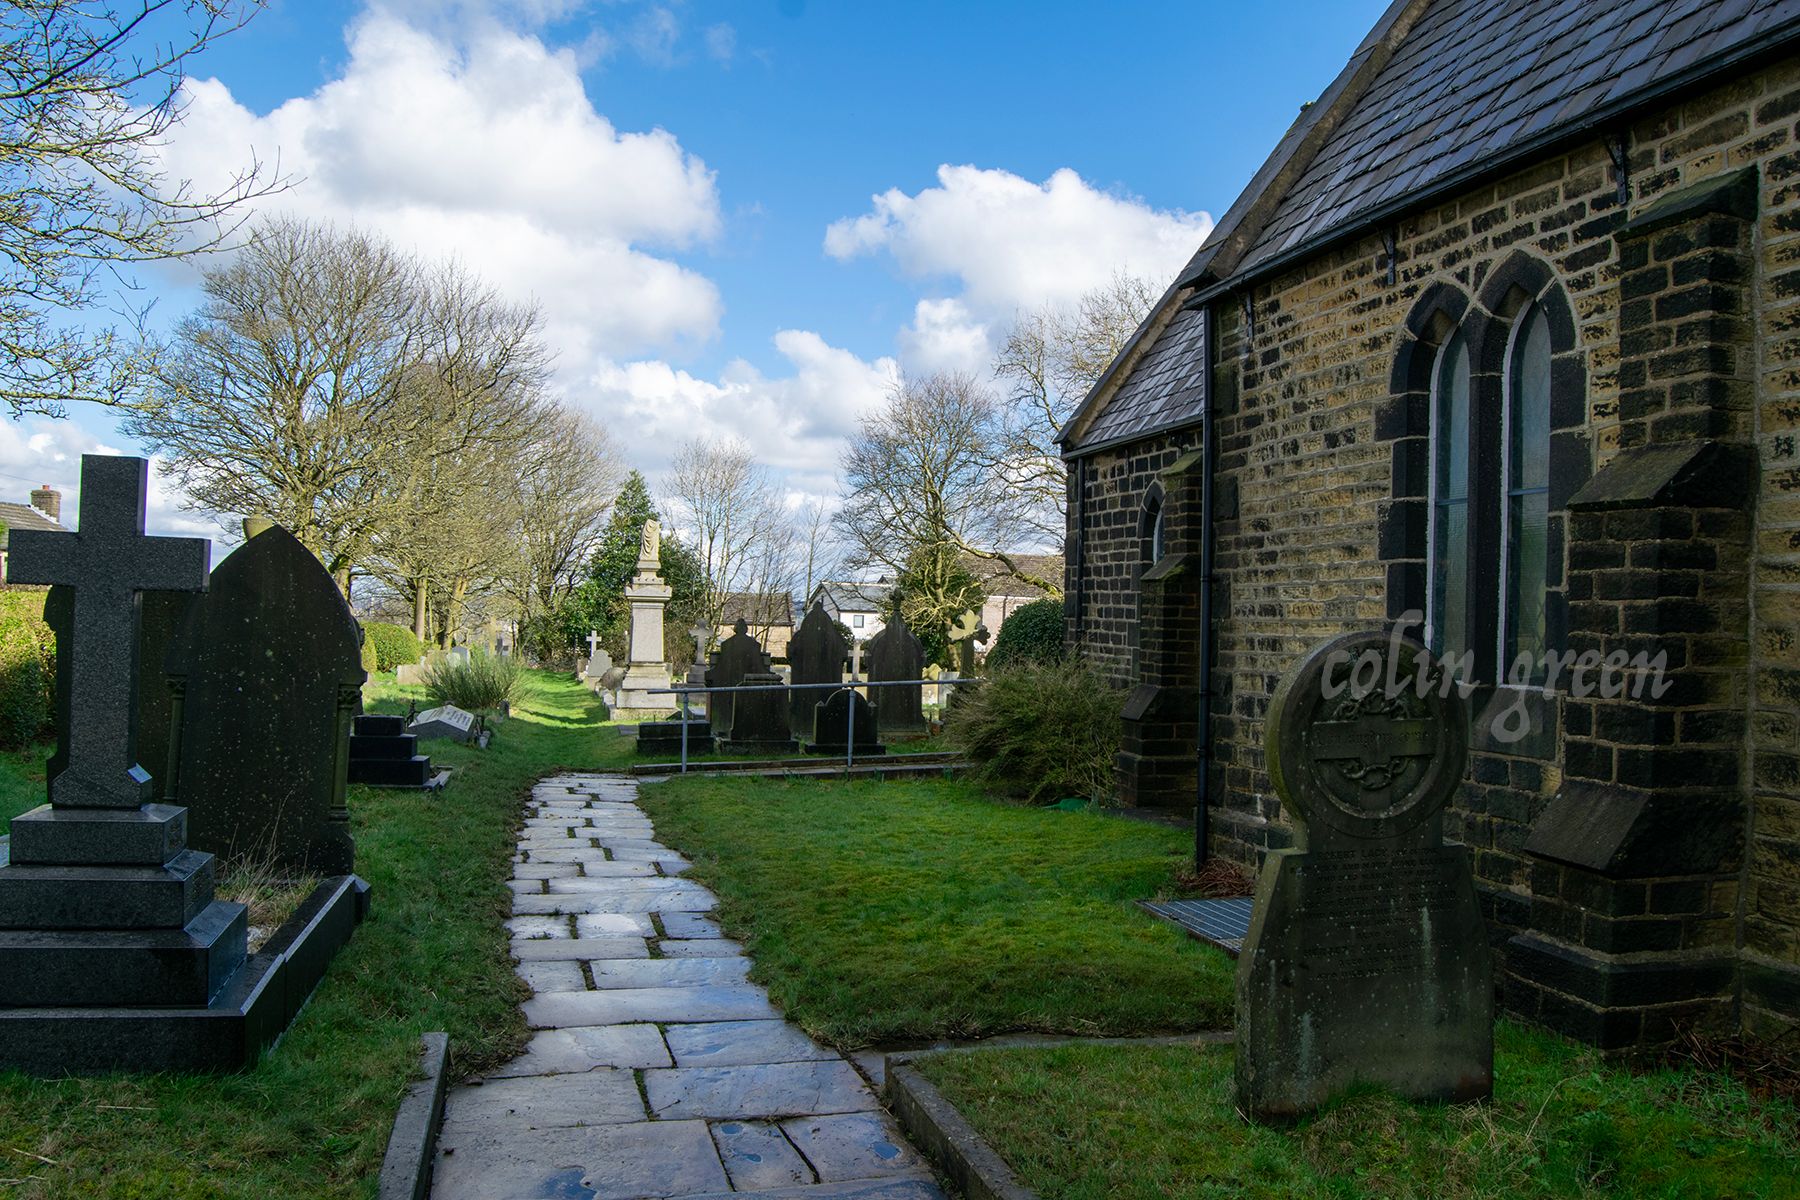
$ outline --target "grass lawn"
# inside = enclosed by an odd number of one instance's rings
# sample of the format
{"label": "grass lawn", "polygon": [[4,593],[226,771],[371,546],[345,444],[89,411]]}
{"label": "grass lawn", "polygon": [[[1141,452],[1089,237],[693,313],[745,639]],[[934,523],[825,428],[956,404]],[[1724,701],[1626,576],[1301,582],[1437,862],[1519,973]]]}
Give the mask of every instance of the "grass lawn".
{"label": "grass lawn", "polygon": [[984,1051],[925,1059],[916,1064],[1044,1200],[1137,1200],[1220,1197],[1237,1200],[1449,1198],[1664,1197],[1776,1200],[1800,1195],[1800,1117],[1789,1103],[1752,1101],[1740,1085],[1722,1076],[1683,1070],[1636,1074],[1600,1063],[1594,1054],[1556,1038],[1504,1022],[1497,1027],[1495,1099],[1475,1106],[1413,1106],[1376,1091],[1355,1095],[1286,1130],[1248,1125],[1234,1112],[1231,1048],[1071,1046]]}
{"label": "grass lawn", "polygon": [[20,751],[0,751],[0,835],[4,835],[11,819],[46,802],[45,763],[54,750],[54,744],[47,743]]}
{"label": "grass lawn", "polygon": [[[0,1074],[0,1195],[28,1200],[105,1196],[150,1200],[289,1197],[371,1197],[395,1109],[416,1065],[417,1036],[432,1029],[450,1032],[455,1070],[478,1071],[514,1055],[526,1033],[517,1006],[524,992],[511,971],[503,925],[510,909],[506,880],[522,801],[536,777],[559,768],[617,768],[629,759],[630,742],[596,723],[598,702],[565,674],[527,673],[522,698],[487,752],[431,741],[433,761],[458,769],[448,790],[436,795],[351,789],[359,872],[373,884],[373,910],[282,1042],[252,1070],[231,1077],[122,1077],[48,1082]],[[404,711],[404,694],[388,677],[370,686],[371,711]]]}
{"label": "grass lawn", "polygon": [[890,1040],[983,1036],[1016,1029],[1110,1035],[1213,1028],[1230,1024],[1232,962],[1130,903],[1169,888],[1191,849],[1191,836],[1182,830],[1100,816],[1019,806],[986,798],[974,784],[948,780],[875,782],[795,781],[693,777],[644,787],[640,795],[663,840],[693,858],[693,874],[718,892],[725,929],[745,942],[754,962],[753,975],[793,1019],[843,1049]]}

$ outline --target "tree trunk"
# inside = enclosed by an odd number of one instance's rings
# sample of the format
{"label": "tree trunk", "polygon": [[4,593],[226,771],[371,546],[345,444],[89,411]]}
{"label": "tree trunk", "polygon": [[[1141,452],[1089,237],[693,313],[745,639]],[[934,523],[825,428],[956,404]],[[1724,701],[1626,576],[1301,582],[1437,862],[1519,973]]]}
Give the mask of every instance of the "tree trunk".
{"label": "tree trunk", "polygon": [[423,642],[427,635],[427,616],[429,585],[427,578],[421,577],[415,581],[414,614],[414,634]]}

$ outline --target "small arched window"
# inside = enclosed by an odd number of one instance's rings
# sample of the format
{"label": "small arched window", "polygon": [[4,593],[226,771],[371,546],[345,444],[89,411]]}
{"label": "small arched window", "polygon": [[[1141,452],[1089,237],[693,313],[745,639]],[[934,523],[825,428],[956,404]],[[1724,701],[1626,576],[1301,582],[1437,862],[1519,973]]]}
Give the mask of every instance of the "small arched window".
{"label": "small arched window", "polygon": [[1548,317],[1542,304],[1533,302],[1521,313],[1512,328],[1504,381],[1505,403],[1502,410],[1505,497],[1501,512],[1503,563],[1500,663],[1513,664],[1528,659],[1536,664],[1531,677],[1518,682],[1541,682],[1547,639],[1546,619],[1551,367],[1551,337]]}
{"label": "small arched window", "polygon": [[1440,347],[1433,370],[1432,391],[1429,584],[1426,619],[1433,653],[1463,655],[1469,646],[1470,460],[1470,358],[1467,343],[1459,328]]}
{"label": "small arched window", "polygon": [[1165,532],[1165,512],[1160,503],[1154,509],[1151,516],[1149,560],[1152,565],[1159,562],[1164,558],[1166,549]]}

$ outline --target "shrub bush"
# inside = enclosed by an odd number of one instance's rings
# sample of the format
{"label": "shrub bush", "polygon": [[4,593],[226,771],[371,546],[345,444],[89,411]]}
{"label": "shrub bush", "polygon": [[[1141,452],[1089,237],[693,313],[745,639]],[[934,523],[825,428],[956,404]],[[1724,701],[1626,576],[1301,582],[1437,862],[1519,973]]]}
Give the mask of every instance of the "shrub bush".
{"label": "shrub bush", "polygon": [[363,639],[360,650],[360,662],[367,675],[372,678],[379,669],[379,657],[374,638],[369,633],[365,626]]}
{"label": "shrub bush", "polygon": [[465,662],[449,658],[440,659],[427,666],[422,681],[428,695],[436,704],[449,704],[473,712],[496,708],[513,699],[520,679],[521,669],[516,657],[496,655],[477,648]]}
{"label": "shrub bush", "polygon": [[418,663],[423,656],[423,646],[412,630],[400,625],[384,622],[369,622],[364,625],[366,633],[365,645],[373,643],[379,664],[376,669],[383,671],[391,671],[401,665]]}
{"label": "shrub bush", "polygon": [[1064,651],[1064,610],[1062,602],[1046,598],[1035,601],[1020,608],[1006,618],[986,659],[986,669],[993,670],[1029,664],[1048,664],[1061,662]]}
{"label": "shrub bush", "polygon": [[1002,791],[1039,803],[1074,796],[1105,803],[1112,798],[1114,762],[1119,746],[1123,697],[1094,672],[1079,663],[1024,664],[992,672],[986,682],[969,689],[957,688],[958,700],[945,713],[947,739],[965,752],[976,775]]}
{"label": "shrub bush", "polygon": [[0,748],[13,750],[25,748],[42,738],[53,726],[55,698],[55,636],[42,617],[47,591],[37,590],[0,591]]}

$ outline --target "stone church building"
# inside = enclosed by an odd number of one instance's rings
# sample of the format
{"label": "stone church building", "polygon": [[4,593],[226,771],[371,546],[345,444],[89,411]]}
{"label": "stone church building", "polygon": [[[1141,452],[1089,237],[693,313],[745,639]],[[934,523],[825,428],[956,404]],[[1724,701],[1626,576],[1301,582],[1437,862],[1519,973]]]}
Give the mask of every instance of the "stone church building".
{"label": "stone church building", "polygon": [[1447,831],[1470,849],[1509,1010],[1608,1049],[1663,1041],[1684,1021],[1767,1034],[1800,1021],[1800,0],[1396,0],[1319,99],[1310,103],[1059,437],[1069,468],[1066,610],[1069,643],[1128,690],[1118,790],[1125,803],[1194,812],[1203,851],[1249,863],[1291,836],[1263,763],[1263,716],[1275,682],[1303,651],[1334,634],[1400,623],[1463,663],[1472,682],[1470,765]]}

